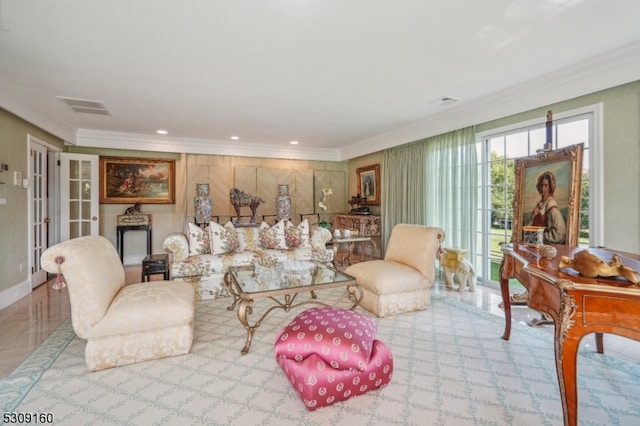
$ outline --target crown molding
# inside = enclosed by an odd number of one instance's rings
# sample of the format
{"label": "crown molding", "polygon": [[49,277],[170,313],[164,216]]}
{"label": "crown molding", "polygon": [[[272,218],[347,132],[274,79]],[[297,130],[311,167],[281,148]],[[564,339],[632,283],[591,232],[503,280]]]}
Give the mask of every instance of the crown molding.
{"label": "crown molding", "polygon": [[473,101],[461,101],[449,107],[444,111],[404,127],[370,138],[350,144],[341,150],[341,159],[346,160],[466,127],[479,124],[556,103],[635,81],[640,78],[640,43],[635,43],[625,47],[560,70],[521,84]]}
{"label": "crown molding", "polygon": [[228,141],[188,138],[177,138],[166,136],[153,136],[141,134],[115,132],[86,129],[80,129],[76,136],[76,146],[99,148],[148,151],[178,153],[219,155],[247,157],[280,158],[302,160],[329,161],[340,161],[340,151],[336,149],[316,149],[297,146],[286,147],[264,144],[256,144],[239,141]]}
{"label": "crown molding", "polygon": [[0,96],[0,107],[8,111],[26,121],[33,124],[38,127],[65,141],[71,141],[75,140],[76,128],[54,116],[45,109],[18,90],[0,76],[0,92],[3,96]]}

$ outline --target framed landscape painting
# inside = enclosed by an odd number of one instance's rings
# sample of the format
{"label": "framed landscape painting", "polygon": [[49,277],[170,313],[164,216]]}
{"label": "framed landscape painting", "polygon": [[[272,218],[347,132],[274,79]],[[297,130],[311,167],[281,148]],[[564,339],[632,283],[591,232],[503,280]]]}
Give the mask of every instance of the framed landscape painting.
{"label": "framed landscape painting", "polygon": [[374,165],[356,169],[357,177],[357,191],[360,196],[366,198],[366,204],[373,205],[379,205],[381,200],[380,193],[380,167],[379,163]]}
{"label": "framed landscape painting", "polygon": [[517,243],[523,242],[523,227],[528,226],[544,227],[544,234],[543,243],[572,246],[577,246],[580,226],[579,215],[583,148],[584,144],[578,144],[556,150],[539,153],[535,155],[515,160],[514,222],[513,227],[512,242]]}
{"label": "framed landscape painting", "polygon": [[138,202],[145,204],[175,204],[175,160],[119,157],[100,157],[100,203],[115,204],[126,204]]}

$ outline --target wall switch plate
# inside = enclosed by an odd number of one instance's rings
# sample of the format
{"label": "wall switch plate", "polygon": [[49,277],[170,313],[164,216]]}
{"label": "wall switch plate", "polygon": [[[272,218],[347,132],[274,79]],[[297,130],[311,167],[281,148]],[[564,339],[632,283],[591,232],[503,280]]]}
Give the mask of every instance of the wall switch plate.
{"label": "wall switch plate", "polygon": [[21,186],[22,184],[22,173],[19,171],[14,171],[14,180],[13,184],[16,186]]}
{"label": "wall switch plate", "polygon": [[1,197],[0,198],[0,206],[6,206],[7,204],[7,198]]}

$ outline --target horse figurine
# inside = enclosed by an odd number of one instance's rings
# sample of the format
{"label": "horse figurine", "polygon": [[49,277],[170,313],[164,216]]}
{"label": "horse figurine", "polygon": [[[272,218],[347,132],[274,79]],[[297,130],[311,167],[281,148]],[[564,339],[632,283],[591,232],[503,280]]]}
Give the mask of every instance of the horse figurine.
{"label": "horse figurine", "polygon": [[265,201],[259,197],[254,195],[248,194],[234,187],[230,192],[230,199],[231,203],[234,207],[236,213],[237,219],[237,223],[240,223],[241,209],[242,206],[249,206],[252,212],[252,216],[249,223],[256,223],[256,212],[259,205]]}

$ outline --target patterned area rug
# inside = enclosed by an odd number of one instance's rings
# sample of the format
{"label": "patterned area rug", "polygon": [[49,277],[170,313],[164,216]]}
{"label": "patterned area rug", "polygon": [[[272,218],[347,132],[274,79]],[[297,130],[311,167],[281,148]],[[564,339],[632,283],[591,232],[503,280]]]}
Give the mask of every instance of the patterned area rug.
{"label": "patterned area rug", "polygon": [[[273,358],[273,340],[277,330],[304,308],[288,313],[278,310],[271,313],[257,331],[249,355],[239,355],[246,335],[234,312],[226,310],[229,299],[198,302],[196,313],[196,338],[191,354],[91,373],[87,371],[83,356],[85,343],[74,335],[69,322],[60,327],[45,343],[12,374],[0,382],[0,397],[5,412],[52,412],[57,424],[98,424],[131,425],[163,424],[296,425],[561,425],[563,421],[553,354],[553,341],[548,333],[514,323],[511,341],[502,341],[503,319],[480,310],[448,299],[436,298],[429,310],[377,320],[378,338],[391,347],[395,364],[394,376],[388,387],[312,412],[308,412]],[[640,368],[610,356],[594,354],[592,349],[582,348],[578,364],[580,425],[636,425],[640,410]],[[343,288],[319,292],[319,298],[335,306],[348,307]],[[254,318],[260,316],[268,301],[256,302]]]}

